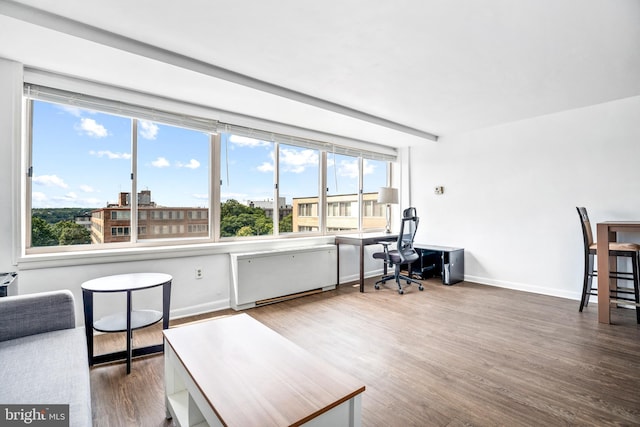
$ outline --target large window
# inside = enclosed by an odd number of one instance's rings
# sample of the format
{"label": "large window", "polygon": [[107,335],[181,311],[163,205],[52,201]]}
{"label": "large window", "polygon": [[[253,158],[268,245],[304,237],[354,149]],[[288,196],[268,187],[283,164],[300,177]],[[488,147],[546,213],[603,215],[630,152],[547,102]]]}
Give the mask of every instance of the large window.
{"label": "large window", "polygon": [[[34,100],[32,104],[31,154],[31,235],[31,246],[86,245],[109,242],[129,242],[130,208],[129,203],[121,203],[131,189],[131,143],[132,123],[130,119],[70,106]],[[75,218],[82,215],[91,216],[91,227],[76,224]]]}
{"label": "large window", "polygon": [[279,208],[283,210],[280,215],[279,229],[280,233],[318,232],[320,230],[319,223],[319,213],[318,208],[319,190],[320,150],[284,144],[279,144],[279,196],[284,202]]}
{"label": "large window", "polygon": [[362,173],[363,179],[363,197],[362,230],[378,229],[386,227],[385,206],[377,203],[379,188],[387,186],[387,172],[388,174],[387,162],[377,160],[363,159]]}
{"label": "large window", "polygon": [[57,251],[56,247],[75,245],[74,249],[133,244],[144,241],[168,244],[176,240],[213,241],[330,233],[355,230],[384,229],[384,212],[377,203],[377,188],[390,185],[392,155],[349,149],[322,142],[219,123],[212,120],[159,111],[52,89],[26,85],[28,176],[26,190],[27,223],[26,248],[30,253]]}
{"label": "large window", "polygon": [[342,231],[359,230],[359,195],[360,159],[356,157],[332,153],[329,153],[327,157],[327,195],[326,199],[327,223],[327,230],[337,232]]}
{"label": "large window", "polygon": [[[34,99],[31,103],[31,175],[30,186],[31,224],[30,247],[127,243],[148,239],[177,239],[209,237],[210,135],[199,131]],[[91,219],[81,223],[78,219],[87,217]]]}
{"label": "large window", "polygon": [[221,204],[220,233],[221,237],[243,237],[273,235],[273,218],[275,206],[274,199],[274,154],[275,146],[273,142],[242,136],[227,132],[221,132]]}
{"label": "large window", "polygon": [[138,211],[138,228],[146,231],[144,235],[139,234],[138,239],[155,239],[209,237],[208,221],[209,215],[210,136],[201,132],[174,126],[165,125],[143,120],[137,120],[137,183],[139,190],[137,199]]}

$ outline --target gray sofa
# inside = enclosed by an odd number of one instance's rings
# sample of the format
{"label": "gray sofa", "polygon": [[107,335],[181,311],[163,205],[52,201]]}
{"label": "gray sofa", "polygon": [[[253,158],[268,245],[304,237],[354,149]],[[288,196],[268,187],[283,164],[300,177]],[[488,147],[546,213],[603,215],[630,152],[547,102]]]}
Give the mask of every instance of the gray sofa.
{"label": "gray sofa", "polygon": [[85,334],[84,329],[75,327],[75,306],[73,294],[67,290],[0,298],[0,404],[23,404],[28,405],[69,404],[69,416],[70,426],[86,427],[92,425],[90,382]]}

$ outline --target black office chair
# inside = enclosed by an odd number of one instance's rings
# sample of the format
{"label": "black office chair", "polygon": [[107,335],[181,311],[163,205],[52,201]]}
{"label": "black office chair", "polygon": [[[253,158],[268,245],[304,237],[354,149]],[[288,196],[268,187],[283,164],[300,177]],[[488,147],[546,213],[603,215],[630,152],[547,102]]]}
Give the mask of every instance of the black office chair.
{"label": "black office chair", "polygon": [[399,281],[405,280],[407,284],[415,283],[419,285],[418,290],[423,291],[423,284],[410,277],[411,273],[407,276],[401,274],[401,265],[405,264],[409,264],[408,268],[411,268],[410,264],[419,260],[419,255],[413,247],[413,243],[419,221],[414,206],[403,210],[403,216],[398,237],[396,249],[390,250],[389,247],[394,242],[380,242],[383,246],[385,252],[377,252],[373,254],[373,258],[385,260],[385,272],[387,267],[394,266],[394,274],[384,276],[374,284],[375,289],[380,289],[380,283],[384,284],[388,280],[394,279],[398,286],[398,293],[403,295],[404,291]]}
{"label": "black office chair", "polygon": [[[637,321],[640,325],[640,294],[639,290],[640,276],[640,259],[639,257],[640,245],[632,243],[609,242],[609,256],[622,257],[627,257],[631,259],[632,265],[632,272],[623,272],[611,271],[610,278],[633,281],[633,289],[617,287],[615,290],[610,290],[610,297],[614,302],[624,305],[635,305]],[[576,207],[580,217],[583,235],[584,253],[584,272],[582,293],[579,311],[582,312],[584,307],[588,306],[589,299],[589,295],[597,295],[597,289],[592,286],[593,277],[597,277],[597,272],[594,268],[595,258],[597,254],[597,245],[593,238],[592,230],[586,208],[582,207]],[[633,299],[628,294],[634,294]]]}

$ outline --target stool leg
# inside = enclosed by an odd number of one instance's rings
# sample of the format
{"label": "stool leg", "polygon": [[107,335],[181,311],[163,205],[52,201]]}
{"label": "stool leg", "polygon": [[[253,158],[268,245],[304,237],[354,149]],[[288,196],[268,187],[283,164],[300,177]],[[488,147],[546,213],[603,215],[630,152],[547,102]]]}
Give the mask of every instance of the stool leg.
{"label": "stool leg", "polygon": [[592,285],[593,272],[594,264],[594,257],[591,253],[585,257],[584,270],[583,287],[581,301],[580,305],[579,312],[582,312],[584,307],[588,305],[588,296],[587,296],[590,292]]}
{"label": "stool leg", "polygon": [[640,324],[640,307],[637,305],[640,303],[639,282],[640,284],[639,268],[640,260],[637,252],[633,258],[633,275],[634,293],[636,306],[635,306],[637,321],[638,324]]}

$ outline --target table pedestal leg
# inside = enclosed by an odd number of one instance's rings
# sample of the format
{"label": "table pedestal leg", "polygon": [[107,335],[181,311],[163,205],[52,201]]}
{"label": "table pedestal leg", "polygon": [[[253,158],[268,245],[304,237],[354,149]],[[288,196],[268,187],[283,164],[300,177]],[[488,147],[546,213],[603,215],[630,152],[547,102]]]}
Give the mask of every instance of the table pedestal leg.
{"label": "table pedestal leg", "polygon": [[364,292],[364,244],[359,245],[360,253],[360,261],[359,265],[360,269],[359,275],[360,285],[360,292]]}
{"label": "table pedestal leg", "polygon": [[132,332],[131,327],[132,305],[132,300],[131,291],[127,291],[127,324],[126,328],[127,328],[126,332],[127,346],[126,353],[127,351],[126,360],[126,373],[130,374],[131,370],[132,350]]}

